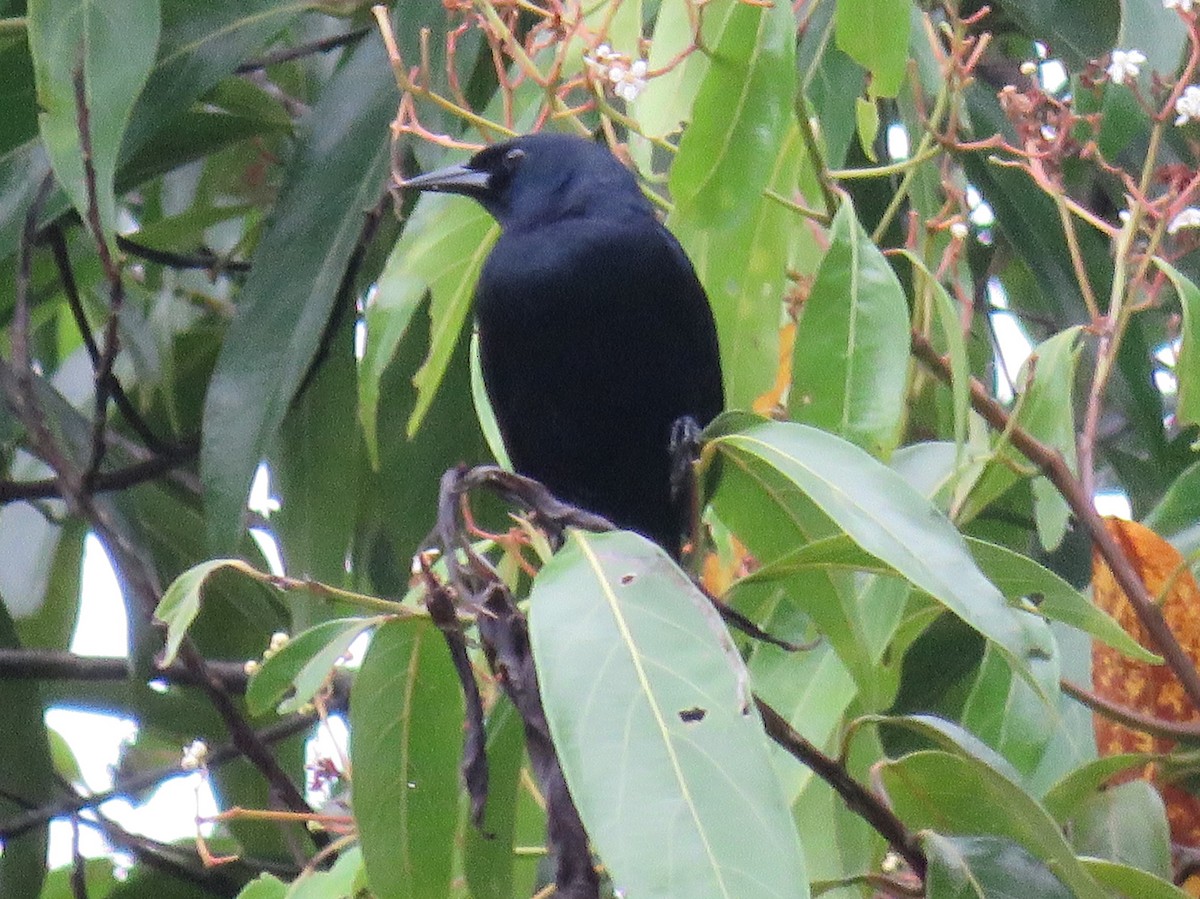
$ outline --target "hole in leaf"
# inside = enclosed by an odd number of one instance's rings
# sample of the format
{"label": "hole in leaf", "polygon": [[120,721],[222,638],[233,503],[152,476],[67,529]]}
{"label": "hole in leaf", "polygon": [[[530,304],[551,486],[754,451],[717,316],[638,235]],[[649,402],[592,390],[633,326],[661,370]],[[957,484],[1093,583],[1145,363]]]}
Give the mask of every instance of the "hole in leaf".
{"label": "hole in leaf", "polygon": [[631,573],[623,575],[620,579],[620,583],[623,585],[627,585],[633,582],[636,576]]}
{"label": "hole in leaf", "polygon": [[697,706],[692,708],[679,711],[679,716],[682,721],[686,723],[696,723],[702,720],[708,712],[704,709]]}

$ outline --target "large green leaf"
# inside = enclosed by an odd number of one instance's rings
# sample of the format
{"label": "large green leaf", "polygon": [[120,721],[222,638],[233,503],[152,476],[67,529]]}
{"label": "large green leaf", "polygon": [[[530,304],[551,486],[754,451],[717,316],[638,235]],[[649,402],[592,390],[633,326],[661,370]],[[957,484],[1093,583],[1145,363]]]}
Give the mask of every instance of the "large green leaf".
{"label": "large green leaf", "polygon": [[[692,204],[678,203],[667,222],[684,247],[707,291],[717,325],[727,403],[732,408],[748,408],[774,384],[778,365],[781,304],[787,285],[787,274],[798,241],[805,238],[803,231],[793,226],[792,213],[762,194],[761,185],[741,200],[749,210],[749,221],[731,219],[705,225]],[[769,188],[785,196],[795,185],[800,154],[799,130],[793,126],[779,146],[768,182]]]}
{"label": "large green leaf", "polygon": [[226,551],[237,540],[253,473],[269,447],[316,352],[364,220],[364,214],[381,196],[388,160],[386,125],[395,108],[394,86],[382,42],[374,39],[361,44],[331,79],[311,115],[305,139],[292,162],[270,226],[254,254],[252,270],[240,297],[238,312],[226,336],[206,398],[200,469],[206,491],[207,531],[213,552]]}
{"label": "large green leaf", "polygon": [[[414,314],[429,294],[439,306],[439,314],[432,315],[435,327],[455,327],[452,335],[440,332],[430,336],[430,346],[445,345],[452,352],[456,341],[447,339],[458,335],[470,305],[478,273],[500,229],[482,206],[459,199],[427,193],[420,198],[401,237],[395,245],[378,280],[376,292],[367,312],[367,345],[359,372],[359,414],[372,462],[378,467],[379,453],[377,434],[381,381],[409,330]],[[429,405],[419,398],[409,417],[409,435],[415,430]]]}
{"label": "large green leaf", "polygon": [[1146,780],[1136,779],[1125,783],[1110,786],[1089,796],[1072,816],[1070,830],[1072,844],[1078,854],[1107,859],[1147,871],[1167,880],[1172,874],[1170,834],[1163,799],[1155,787]]}
{"label": "large green leaf", "polygon": [[371,891],[381,899],[418,899],[449,894],[454,835],[459,813],[458,762],[462,744],[463,701],[449,655],[439,630],[425,621],[397,621],[382,626],[374,636],[352,688],[350,721],[352,730],[351,757],[354,772],[353,807]]}
{"label": "large green leaf", "polygon": [[597,535],[572,532],[567,545],[541,570],[531,594],[530,633],[546,715],[572,798],[614,882],[634,895],[703,897],[808,896],[802,853],[775,775],[741,662],[719,618],[706,599],[660,549],[639,536],[622,532]]}
{"label": "large green leaf", "polygon": [[877,455],[887,455],[897,444],[903,412],[909,353],[908,311],[903,289],[887,261],[858,222],[853,207],[847,199],[836,214],[830,234],[831,246],[822,262],[797,327],[789,410],[792,419],[831,431]]}
{"label": "large green leaf", "polygon": [[88,220],[89,191],[86,179],[82,138],[84,118],[77,109],[75,77],[82,78],[87,130],[101,237],[114,248],[117,214],[114,190],[118,155],[134,103],[147,80],[154,62],[160,31],[159,0],[102,4],[84,0],[34,0],[29,4],[28,33],[33,57],[39,107],[39,127],[57,178],[84,220]]}
{"label": "large green leaf", "polygon": [[903,81],[907,61],[910,20],[910,4],[905,0],[839,0],[835,9],[836,32],[838,47],[871,73],[869,87],[872,97],[894,97],[898,94]]}
{"label": "large green leaf", "polygon": [[[919,588],[928,593],[999,647],[1020,674],[1034,682],[1029,660],[1049,655],[1049,651],[1006,602],[998,590],[980,573],[963,540],[948,519],[897,474],[856,447],[813,427],[792,423],[768,422],[749,426],[742,431],[715,437],[706,448],[706,458],[719,457],[723,469],[740,472],[745,488],[760,491],[756,497],[742,499],[773,510],[777,520],[793,524],[797,544],[810,537],[811,528],[804,519],[811,518],[813,505],[862,549],[882,560]],[[719,515],[729,500],[719,488],[714,500]]]}
{"label": "large green leaf", "polygon": [[708,8],[704,15],[720,33],[712,44],[709,67],[695,99],[692,118],[671,168],[669,186],[677,206],[691,207],[690,213],[701,226],[732,225],[743,222],[768,180],[783,136],[788,127],[795,87],[794,39],[795,25],[790,6],[780,3],[762,7],[730,0],[718,8]]}
{"label": "large green leaf", "polygon": [[883,762],[878,770],[888,798],[896,812],[909,827],[964,835],[1005,837],[1017,843],[1046,866],[1078,896],[1101,896],[1103,891],[1077,860],[1054,820],[1021,788],[995,770],[967,756],[956,756],[938,751],[920,751],[896,760]]}
{"label": "large green leaf", "polygon": [[1007,14],[1013,17],[1028,36],[1045,42],[1051,54],[1062,59],[1073,69],[1080,69],[1090,59],[1100,56],[1114,47],[1121,23],[1121,4],[1112,0],[1005,0],[998,6]]}
{"label": "large green leaf", "polygon": [[[130,171],[131,166],[143,173],[162,171],[207,152],[195,129],[194,101],[231,73],[246,56],[303,11],[304,5],[293,0],[216,0],[198,5],[189,0],[163,0],[159,57],[133,109],[125,134],[116,176],[118,193],[136,184],[138,173]],[[0,258],[14,252],[25,212],[39,183],[50,166],[41,139],[31,131],[22,142],[0,156]],[[46,203],[43,221],[60,216],[69,206],[65,195],[56,191]],[[148,167],[138,159],[151,151],[161,165]],[[166,153],[161,146],[165,133],[176,136],[167,141]]]}
{"label": "large green leaf", "polygon": [[927,899],[1025,899],[1036,896],[1040,899],[1070,899],[1073,895],[1051,871],[1019,845],[1009,840],[990,836],[949,837],[934,833],[925,833],[921,842],[930,862],[925,887]]}

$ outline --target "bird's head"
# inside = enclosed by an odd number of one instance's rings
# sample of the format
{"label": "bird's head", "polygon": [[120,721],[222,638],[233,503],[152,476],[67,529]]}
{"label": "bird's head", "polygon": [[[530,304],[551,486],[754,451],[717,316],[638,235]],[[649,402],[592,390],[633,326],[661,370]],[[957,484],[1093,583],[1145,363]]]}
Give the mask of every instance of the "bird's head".
{"label": "bird's head", "polygon": [[642,195],[633,176],[605,146],[571,135],[544,133],[523,136],[482,149],[464,164],[451,166],[399,182],[401,187],[471,196],[484,206],[506,229],[548,225],[564,218],[598,215],[653,214],[652,207]]}

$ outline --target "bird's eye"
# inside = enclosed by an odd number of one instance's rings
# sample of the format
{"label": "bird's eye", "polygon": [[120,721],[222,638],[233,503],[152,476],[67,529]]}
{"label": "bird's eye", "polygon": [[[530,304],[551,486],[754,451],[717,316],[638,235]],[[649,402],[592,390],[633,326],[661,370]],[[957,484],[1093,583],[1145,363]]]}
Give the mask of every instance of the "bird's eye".
{"label": "bird's eye", "polygon": [[519,148],[512,148],[505,153],[503,159],[504,168],[510,171],[514,170],[526,156],[525,151]]}

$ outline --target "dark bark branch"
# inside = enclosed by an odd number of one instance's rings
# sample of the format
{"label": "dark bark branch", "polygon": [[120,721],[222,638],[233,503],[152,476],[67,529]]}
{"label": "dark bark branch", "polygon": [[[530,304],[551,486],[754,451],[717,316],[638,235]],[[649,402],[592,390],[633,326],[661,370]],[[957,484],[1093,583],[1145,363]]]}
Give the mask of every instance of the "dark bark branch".
{"label": "dark bark branch", "polygon": [[93,418],[90,460],[82,475],[82,487],[85,492],[91,492],[93,480],[99,472],[106,450],[105,432],[107,425],[108,403],[112,389],[113,368],[119,349],[119,317],[124,301],[124,291],[119,262],[110,251],[100,216],[96,174],[93,157],[90,130],[90,110],[87,104],[83,72],[81,65],[74,73],[75,102],[88,202],[85,218],[93,234],[104,274],[109,286],[109,315],[104,331],[104,341],[98,362],[94,360],[95,376],[95,409]]}
{"label": "dark bark branch", "polygon": [[[48,237],[68,305],[89,356],[94,370],[98,371],[102,363],[101,353],[95,341],[85,314],[70,260],[66,240],[60,227],[54,226],[48,230]],[[157,452],[168,452],[169,448],[156,436],[138,412],[114,374],[110,379],[109,388],[112,398],[126,421],[146,446]]]}
{"label": "dark bark branch", "polygon": [[[8,841],[55,818],[98,806],[112,799],[137,793],[152,788],[173,777],[188,773],[180,763],[145,772],[119,780],[111,789],[91,794],[67,796],[48,804],[29,809],[0,824],[0,842]],[[256,733],[256,738],[262,745],[269,745],[303,732],[317,721],[315,714],[291,716]],[[219,767],[241,756],[241,750],[233,743],[210,750],[207,757],[207,767],[212,768]]]}
{"label": "dark bark branch", "polygon": [[[134,667],[127,658],[82,656],[70,652],[41,649],[0,649],[0,680],[121,681],[135,677]],[[248,679],[242,662],[207,661],[208,670],[229,691],[235,693],[244,692]],[[195,673],[178,662],[164,669],[158,669],[153,679],[188,686],[196,686],[199,682]]]}
{"label": "dark bark branch", "polygon": [[207,247],[201,248],[191,255],[161,250],[145,246],[128,237],[117,235],[117,245],[121,250],[131,255],[168,268],[183,270],[199,270],[209,272],[213,275],[225,272],[245,273],[250,270],[250,263],[245,261],[223,259]]}
{"label": "dark bark branch", "polygon": [[[1060,452],[1038,440],[1022,428],[1011,423],[1009,415],[976,378],[970,380],[970,399],[972,407],[994,429],[1007,434],[1012,444],[1033,463],[1056,488],[1067,502],[1076,519],[1086,529],[1096,549],[1112,571],[1115,579],[1127,597],[1135,613],[1196,709],[1200,709],[1200,674],[1172,632],[1154,598],[1129,559],[1109,532],[1094,506],[1092,498],[1071,471]],[[940,379],[947,383],[952,381],[951,366],[922,334],[912,332],[912,353]]]}
{"label": "dark bark branch", "polygon": [[850,810],[861,817],[886,839],[894,851],[903,858],[916,875],[924,880],[927,868],[927,859],[914,837],[895,814],[881,800],[852,778],[838,761],[826,755],[794,729],[774,708],[755,695],[755,701],[768,735],[779,745],[825,781],[840,795]]}
{"label": "dark bark branch", "polygon": [[373,30],[367,26],[338,35],[332,36],[294,47],[278,49],[254,60],[250,60],[238,66],[235,70],[235,74],[244,74],[266,68],[273,65],[310,55],[326,52],[355,42]]}
{"label": "dark bark branch", "polygon": [[[121,490],[157,479],[190,460],[195,454],[195,448],[189,448],[187,455],[158,455],[122,468],[97,473],[92,482],[92,491],[98,493]],[[60,485],[55,477],[29,481],[18,481],[0,480],[0,504],[14,501],[58,498],[62,497]]]}

